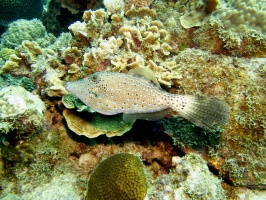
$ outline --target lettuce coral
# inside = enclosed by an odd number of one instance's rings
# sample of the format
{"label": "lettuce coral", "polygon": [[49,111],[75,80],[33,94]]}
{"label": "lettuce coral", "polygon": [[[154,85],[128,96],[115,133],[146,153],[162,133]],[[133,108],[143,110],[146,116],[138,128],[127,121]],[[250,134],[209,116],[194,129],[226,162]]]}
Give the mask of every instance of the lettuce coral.
{"label": "lettuce coral", "polygon": [[79,135],[83,135],[89,138],[94,138],[104,134],[108,137],[119,136],[123,135],[125,133],[131,129],[134,122],[130,123],[125,123],[122,118],[122,115],[111,116],[107,116],[96,113],[93,113],[89,115],[86,114],[86,112],[80,113],[75,112],[75,111],[67,109],[63,110],[63,115],[67,122],[68,127],[74,132]]}
{"label": "lettuce coral", "polygon": [[[175,62],[172,58],[172,54],[175,54],[175,49],[171,42],[171,38],[169,32],[164,29],[164,25],[159,20],[155,20],[156,14],[155,10],[147,8],[148,7],[137,9],[133,6],[126,14],[127,18],[125,18],[119,14],[111,14],[101,9],[94,11],[86,11],[83,16],[84,22],[76,22],[69,27],[76,37],[75,39],[84,38],[88,41],[94,41],[90,44],[93,45],[85,51],[83,62],[83,65],[91,69],[93,72],[107,70],[111,71],[124,72],[137,67],[148,67],[152,70],[160,83],[170,88],[181,76]],[[112,21],[108,22],[111,17]]]}

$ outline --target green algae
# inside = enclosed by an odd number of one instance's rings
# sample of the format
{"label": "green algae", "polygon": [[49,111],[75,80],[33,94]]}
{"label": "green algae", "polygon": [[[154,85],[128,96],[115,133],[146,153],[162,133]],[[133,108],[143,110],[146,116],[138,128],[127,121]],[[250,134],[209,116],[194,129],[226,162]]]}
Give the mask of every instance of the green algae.
{"label": "green algae", "polygon": [[172,136],[174,140],[174,144],[181,146],[188,146],[193,148],[212,147],[218,147],[219,145],[219,140],[221,136],[222,131],[223,130],[218,127],[217,127],[213,130],[209,131],[202,129],[196,126],[185,119],[178,117],[174,117],[169,119],[166,118],[161,120],[161,122],[165,130],[165,132]]}

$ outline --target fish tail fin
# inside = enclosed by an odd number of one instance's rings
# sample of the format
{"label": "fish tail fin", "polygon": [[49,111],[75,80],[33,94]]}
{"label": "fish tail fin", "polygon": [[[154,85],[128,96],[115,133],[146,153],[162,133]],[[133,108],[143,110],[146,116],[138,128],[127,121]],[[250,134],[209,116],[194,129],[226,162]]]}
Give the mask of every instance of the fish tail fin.
{"label": "fish tail fin", "polygon": [[214,125],[223,125],[227,123],[229,118],[230,113],[230,109],[228,105],[223,101],[215,98],[207,97],[203,97],[187,95],[171,95],[170,98],[171,105],[170,106],[173,110],[177,111],[180,116],[190,121],[196,125],[200,127],[208,130],[212,130],[214,127]]}

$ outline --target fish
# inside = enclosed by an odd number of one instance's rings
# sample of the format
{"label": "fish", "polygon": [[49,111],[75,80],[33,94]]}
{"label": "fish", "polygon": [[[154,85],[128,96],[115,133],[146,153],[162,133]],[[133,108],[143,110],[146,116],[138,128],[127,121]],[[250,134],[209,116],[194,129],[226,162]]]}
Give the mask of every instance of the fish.
{"label": "fish", "polygon": [[161,88],[157,80],[152,71],[147,68],[141,67],[129,70],[127,74],[123,73],[104,71],[94,73],[85,78],[75,81],[66,83],[65,89],[80,99],[85,104],[95,111],[104,115],[110,115],[123,114],[123,120],[126,122],[131,122],[138,119],[154,121],[163,118],[169,112],[173,110],[177,112],[179,116],[183,117],[197,126],[207,130],[211,130],[217,125],[225,125],[228,121],[230,113],[230,107],[223,101],[213,97],[175,94],[169,93]]}

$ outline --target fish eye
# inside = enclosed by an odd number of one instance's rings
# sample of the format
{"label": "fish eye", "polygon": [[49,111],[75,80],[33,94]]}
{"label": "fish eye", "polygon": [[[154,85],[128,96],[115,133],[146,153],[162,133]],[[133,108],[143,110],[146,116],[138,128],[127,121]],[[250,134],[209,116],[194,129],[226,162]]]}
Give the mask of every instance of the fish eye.
{"label": "fish eye", "polygon": [[91,79],[92,77],[92,81],[97,82],[99,81],[99,76],[95,74],[93,75],[92,75]]}

